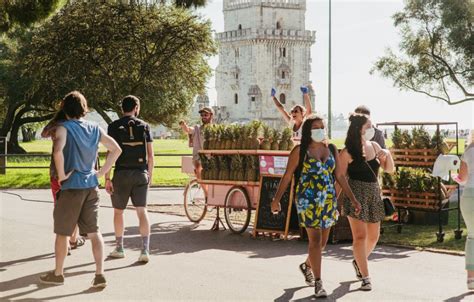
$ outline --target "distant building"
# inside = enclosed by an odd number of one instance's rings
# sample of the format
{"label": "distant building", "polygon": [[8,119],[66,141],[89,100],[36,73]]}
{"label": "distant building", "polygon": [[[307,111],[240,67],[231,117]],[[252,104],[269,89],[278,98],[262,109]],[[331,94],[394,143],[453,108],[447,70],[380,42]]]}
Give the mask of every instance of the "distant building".
{"label": "distant building", "polygon": [[220,45],[219,54],[219,63],[216,70],[217,105],[222,118],[227,118],[228,121],[247,121],[255,119],[260,119],[274,126],[282,123],[282,118],[271,99],[270,92],[272,87],[277,88],[277,96],[288,110],[295,104],[303,104],[303,99],[299,87],[309,82],[311,60],[310,51],[311,46],[315,41],[315,32],[305,29],[306,0],[223,0],[224,22],[224,32],[216,34],[216,38]]}

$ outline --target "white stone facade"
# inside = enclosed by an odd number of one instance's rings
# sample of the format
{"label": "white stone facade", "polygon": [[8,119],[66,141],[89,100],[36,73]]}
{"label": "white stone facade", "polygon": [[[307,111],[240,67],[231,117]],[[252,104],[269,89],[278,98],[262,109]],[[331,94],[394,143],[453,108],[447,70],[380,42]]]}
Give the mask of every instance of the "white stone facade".
{"label": "white stone facade", "polygon": [[255,119],[260,119],[275,127],[283,122],[282,118],[271,99],[270,92],[272,87],[276,88],[279,100],[284,95],[285,102],[284,106],[288,111],[294,104],[303,104],[303,98],[299,86],[309,83],[310,65],[311,61],[310,50],[311,46],[315,41],[315,31],[305,30],[305,22],[306,0],[223,0],[224,20],[224,32],[216,34],[216,38],[219,44],[219,63],[216,69],[217,104],[225,108],[220,109],[229,113],[229,121],[247,121]]}

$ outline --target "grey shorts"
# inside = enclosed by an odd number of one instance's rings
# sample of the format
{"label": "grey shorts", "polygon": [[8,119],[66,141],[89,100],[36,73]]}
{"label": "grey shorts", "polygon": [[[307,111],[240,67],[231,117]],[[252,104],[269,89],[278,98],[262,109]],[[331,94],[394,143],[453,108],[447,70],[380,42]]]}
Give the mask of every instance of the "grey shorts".
{"label": "grey shorts", "polygon": [[124,170],[116,170],[112,180],[114,192],[111,196],[112,204],[115,209],[125,209],[128,203],[130,197],[132,201],[132,204],[136,207],[146,207],[147,203],[147,196],[149,180],[149,176],[147,171],[135,169],[128,169]]}
{"label": "grey shorts", "polygon": [[98,217],[99,201],[98,188],[94,187],[95,188],[83,189],[74,189],[62,190],[58,192],[58,198],[55,205],[53,213],[54,221],[54,233],[58,234],[58,235],[71,236],[77,223],[81,234],[92,233],[98,232]]}

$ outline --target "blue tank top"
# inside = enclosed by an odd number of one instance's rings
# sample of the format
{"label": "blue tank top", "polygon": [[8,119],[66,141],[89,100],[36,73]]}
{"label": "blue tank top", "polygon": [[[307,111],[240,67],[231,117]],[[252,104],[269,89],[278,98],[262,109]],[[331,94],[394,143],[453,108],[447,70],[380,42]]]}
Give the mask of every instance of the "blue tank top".
{"label": "blue tank top", "polygon": [[68,120],[62,124],[67,130],[67,135],[66,144],[63,150],[64,160],[64,170],[66,174],[73,170],[72,175],[65,181],[61,184],[61,190],[72,189],[84,189],[97,187],[99,184],[95,171],[95,165],[98,153],[98,145],[100,138],[99,126],[84,120]]}

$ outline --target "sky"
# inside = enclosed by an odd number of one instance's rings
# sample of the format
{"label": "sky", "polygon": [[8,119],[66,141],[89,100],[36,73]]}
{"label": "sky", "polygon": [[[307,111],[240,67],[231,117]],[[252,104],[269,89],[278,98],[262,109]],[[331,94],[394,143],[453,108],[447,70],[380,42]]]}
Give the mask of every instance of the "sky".
{"label": "sky", "polygon": [[[461,129],[474,129],[474,102],[451,106],[441,101],[437,101],[418,93],[400,90],[392,85],[392,81],[375,74],[370,76],[369,72],[378,57],[382,56],[387,47],[397,48],[400,38],[391,18],[396,12],[403,9],[403,0],[360,1],[356,0],[332,0],[332,112],[336,114],[342,113],[346,116],[356,107],[361,104],[367,105],[371,110],[374,122],[413,121],[423,122],[431,121],[458,122]],[[316,92],[315,108],[318,112],[327,113],[328,99],[328,0],[307,0],[306,29],[316,31],[316,40],[311,49],[312,60],[310,77]],[[222,0],[209,0],[207,7],[197,10],[201,15],[211,20],[214,32],[222,32],[224,28],[224,18],[222,10]],[[216,102],[215,80],[213,76],[208,83],[208,94],[212,105]],[[210,59],[209,63],[214,70],[219,60],[217,56]]]}

